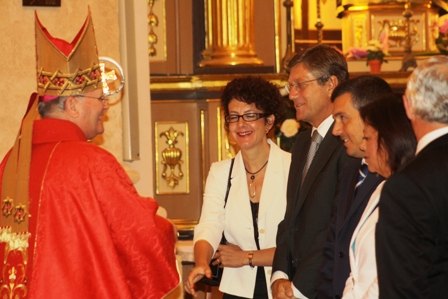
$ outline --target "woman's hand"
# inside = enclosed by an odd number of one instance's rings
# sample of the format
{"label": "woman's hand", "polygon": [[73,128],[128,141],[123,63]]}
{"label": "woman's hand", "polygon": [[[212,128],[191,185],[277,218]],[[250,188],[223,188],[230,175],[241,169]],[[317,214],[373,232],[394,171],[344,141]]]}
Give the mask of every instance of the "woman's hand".
{"label": "woman's hand", "polygon": [[195,289],[195,284],[205,276],[210,279],[212,275],[210,267],[207,265],[201,265],[199,266],[195,266],[190,273],[184,286],[186,292],[194,296],[194,297],[198,297]]}
{"label": "woman's hand", "polygon": [[229,243],[225,245],[219,245],[218,250],[213,258],[220,262],[221,267],[231,267],[235,268],[240,267],[247,265],[247,252],[243,251],[239,246]]}

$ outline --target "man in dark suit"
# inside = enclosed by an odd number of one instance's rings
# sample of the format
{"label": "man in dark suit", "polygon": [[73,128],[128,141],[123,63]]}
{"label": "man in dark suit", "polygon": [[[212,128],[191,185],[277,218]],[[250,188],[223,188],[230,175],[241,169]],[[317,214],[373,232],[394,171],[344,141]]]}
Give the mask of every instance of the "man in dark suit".
{"label": "man in dark suit", "polygon": [[332,133],[343,141],[347,154],[352,157],[357,158],[356,162],[347,167],[341,181],[339,190],[336,199],[336,204],[324,252],[324,259],[318,285],[318,299],[341,298],[346,281],[350,273],[349,256],[349,248],[350,240],[373,191],[382,180],[378,175],[368,172],[367,166],[363,160],[365,154],[360,147],[364,136],[363,132],[364,124],[359,113],[359,109],[393,91],[385,80],[375,76],[361,76],[344,82],[337,86],[332,95],[334,124]]}
{"label": "man in dark suit", "polygon": [[416,157],[402,170],[395,174],[385,183],[379,205],[379,219],[376,230],[376,247],[380,298],[447,298],[448,294],[448,56],[443,56],[433,57],[422,63],[414,70],[407,84],[404,100],[407,115],[411,121],[418,142]]}
{"label": "man in dark suit", "polygon": [[277,237],[277,248],[274,256],[272,282],[271,286],[274,298],[316,298],[317,279],[323,256],[323,251],[331,216],[331,212],[334,201],[340,175],[349,158],[346,154],[340,140],[331,134],[331,129],[333,124],[331,94],[338,84],[348,79],[347,65],[344,56],[333,48],[323,45],[319,45],[308,49],[301,55],[294,56],[289,65],[290,72],[287,85],[290,99],[294,101],[297,119],[308,123],[313,127],[304,130],[299,133],[292,149],[292,157],[287,190],[287,211],[284,219],[279,225]]}

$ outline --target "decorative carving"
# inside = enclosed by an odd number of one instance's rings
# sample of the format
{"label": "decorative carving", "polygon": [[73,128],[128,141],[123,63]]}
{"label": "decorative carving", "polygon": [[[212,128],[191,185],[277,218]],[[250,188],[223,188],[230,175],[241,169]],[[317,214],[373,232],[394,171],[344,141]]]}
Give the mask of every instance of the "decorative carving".
{"label": "decorative carving", "polygon": [[382,45],[392,56],[401,57],[409,52],[409,47],[414,55],[426,54],[431,53],[436,51],[432,26],[438,20],[437,10],[428,3],[418,3],[412,2],[412,11],[411,8],[411,2],[401,3],[391,2],[387,3],[351,6],[344,11],[342,22],[342,30],[343,52],[348,52],[350,48],[359,48],[366,47],[368,41],[374,39],[381,42],[388,41]]}
{"label": "decorative carving", "polygon": [[[378,34],[380,42],[382,40],[382,36],[388,36],[389,45],[392,49],[397,48],[401,48],[405,46],[407,35],[407,27],[406,20],[401,19],[395,20],[385,19],[377,22],[380,24],[381,28]],[[417,26],[416,26],[419,22],[419,20],[409,20],[410,24],[410,29],[409,36],[410,34],[412,44],[416,44],[419,39]]]}
{"label": "decorative carving", "polygon": [[[181,165],[183,161],[181,160],[182,156],[182,151],[178,148],[176,148],[177,140],[178,136],[185,136],[182,132],[176,130],[172,127],[170,127],[169,130],[162,132],[158,137],[165,137],[168,148],[165,148],[162,152],[162,160],[163,170],[161,175],[163,179],[167,181],[169,186],[173,189],[179,184],[179,180],[183,179],[183,174],[182,170]],[[176,174],[176,166],[178,170]],[[169,175],[167,171],[169,167]]]}
{"label": "decorative carving", "polygon": [[149,9],[148,18],[149,33],[148,34],[148,55],[152,57],[157,55],[157,51],[155,45],[156,45],[158,41],[158,37],[155,33],[153,28],[159,26],[159,21],[157,16],[153,11],[154,4],[156,0],[148,0],[148,5]]}
{"label": "decorative carving", "polygon": [[286,72],[288,68],[288,65],[290,61],[294,55],[293,45],[294,41],[292,30],[292,20],[291,11],[294,4],[295,3],[291,0],[286,0],[283,2],[283,6],[285,6],[286,10],[286,49],[285,54],[282,60],[281,69],[281,70]]}
{"label": "decorative carving", "polygon": [[320,44],[322,43],[323,37],[323,32],[322,30],[324,26],[323,22],[321,20],[321,9],[320,0],[317,0],[316,3],[316,8],[317,20],[315,24],[315,28],[317,29],[318,34],[317,43]]}
{"label": "decorative carving", "polygon": [[412,38],[413,32],[411,28],[411,19],[413,15],[413,11],[411,9],[411,1],[407,0],[404,6],[403,16],[405,19],[406,29],[406,33],[404,41],[404,53],[402,61],[402,65],[399,71],[406,72],[409,68],[413,68],[417,67],[416,60],[412,52]]}

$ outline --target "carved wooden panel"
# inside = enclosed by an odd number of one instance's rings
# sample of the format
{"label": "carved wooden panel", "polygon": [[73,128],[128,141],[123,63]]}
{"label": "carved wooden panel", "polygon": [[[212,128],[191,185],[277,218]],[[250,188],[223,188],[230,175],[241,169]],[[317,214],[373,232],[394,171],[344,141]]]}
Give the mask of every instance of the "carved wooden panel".
{"label": "carved wooden panel", "polygon": [[[166,180],[162,176],[163,170],[162,157],[153,160],[155,165],[147,166],[153,168],[155,180],[156,192],[155,197],[161,206],[167,210],[169,218],[178,218],[195,220],[199,218],[203,190],[202,183],[202,172],[201,137],[199,105],[197,101],[181,100],[170,100],[156,101],[152,100],[152,124],[155,131],[153,137],[154,152],[160,152],[168,147],[160,135],[171,128],[178,132],[178,142],[175,147],[182,151],[181,162],[183,176],[179,176],[178,168],[175,166],[174,173],[178,181],[174,188],[169,187]],[[167,170],[166,176],[170,176],[170,170]]]}

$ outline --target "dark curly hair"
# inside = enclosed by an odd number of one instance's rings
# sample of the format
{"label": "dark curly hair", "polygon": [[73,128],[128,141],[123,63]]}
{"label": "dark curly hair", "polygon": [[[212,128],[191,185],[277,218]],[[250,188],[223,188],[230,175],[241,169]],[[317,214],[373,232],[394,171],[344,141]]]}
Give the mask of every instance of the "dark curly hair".
{"label": "dark curly hair", "polygon": [[[283,115],[284,111],[280,93],[278,87],[274,84],[260,77],[246,76],[247,77],[236,78],[229,82],[224,89],[221,96],[221,106],[224,112],[225,117],[229,116],[229,111],[228,107],[231,100],[235,99],[248,104],[254,103],[257,108],[268,115],[274,115],[275,119],[274,126],[283,120],[284,116]],[[226,122],[225,126],[228,130],[228,125]]]}
{"label": "dark curly hair", "polygon": [[388,163],[393,173],[403,168],[414,157],[417,143],[411,123],[406,114],[402,101],[401,96],[391,93],[379,99],[360,108],[360,114],[364,122],[368,125],[372,126],[378,133],[378,148],[383,148],[386,152],[388,156]]}

